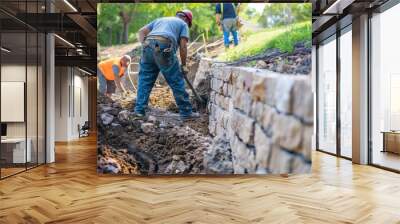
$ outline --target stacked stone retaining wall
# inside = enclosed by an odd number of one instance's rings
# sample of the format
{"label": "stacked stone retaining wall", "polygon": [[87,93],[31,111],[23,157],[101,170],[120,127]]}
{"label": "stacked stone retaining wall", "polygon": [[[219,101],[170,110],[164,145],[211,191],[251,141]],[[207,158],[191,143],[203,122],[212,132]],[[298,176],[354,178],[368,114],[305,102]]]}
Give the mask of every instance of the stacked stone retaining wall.
{"label": "stacked stone retaining wall", "polygon": [[276,174],[289,173],[305,173],[310,171],[311,165],[311,142],[313,131],[313,94],[311,90],[310,75],[288,75],[250,68],[225,66],[217,64],[211,65],[211,61],[204,61],[200,63],[200,67],[207,67],[211,78],[211,85],[210,100],[208,106],[210,114],[209,121],[209,129],[212,136],[224,136],[230,144],[232,154],[234,173],[238,174],[249,173],[263,174],[270,173]]}

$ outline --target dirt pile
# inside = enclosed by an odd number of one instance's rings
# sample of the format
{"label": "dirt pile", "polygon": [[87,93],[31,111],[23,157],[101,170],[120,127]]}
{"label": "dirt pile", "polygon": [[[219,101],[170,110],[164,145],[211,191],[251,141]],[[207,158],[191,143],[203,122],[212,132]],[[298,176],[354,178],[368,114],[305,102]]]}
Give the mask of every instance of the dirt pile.
{"label": "dirt pile", "polygon": [[266,69],[277,72],[288,74],[303,74],[307,75],[311,73],[311,48],[307,47],[304,43],[299,43],[294,46],[294,52],[289,54],[283,53],[284,54],[279,54],[275,57],[272,57],[265,60],[258,60],[255,67],[257,68]]}
{"label": "dirt pile", "polygon": [[208,117],[205,113],[200,119],[188,122],[182,122],[178,114],[164,109],[150,107],[146,117],[140,119],[130,112],[135,100],[134,94],[125,97],[115,96],[108,98],[104,96],[98,96],[98,130],[99,134],[98,139],[98,172],[103,173],[138,174],[198,174],[205,173],[205,168],[203,163],[205,151],[211,146],[211,138],[207,136],[208,130]]}

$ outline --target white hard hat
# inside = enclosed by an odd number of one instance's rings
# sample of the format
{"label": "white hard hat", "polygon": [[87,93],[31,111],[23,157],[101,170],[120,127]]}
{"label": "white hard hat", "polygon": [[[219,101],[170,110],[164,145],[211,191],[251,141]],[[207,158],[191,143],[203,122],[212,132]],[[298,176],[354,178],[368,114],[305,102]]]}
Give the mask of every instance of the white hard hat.
{"label": "white hard hat", "polygon": [[126,58],[124,59],[128,60],[129,64],[131,63],[131,57],[129,55],[125,55],[121,58]]}

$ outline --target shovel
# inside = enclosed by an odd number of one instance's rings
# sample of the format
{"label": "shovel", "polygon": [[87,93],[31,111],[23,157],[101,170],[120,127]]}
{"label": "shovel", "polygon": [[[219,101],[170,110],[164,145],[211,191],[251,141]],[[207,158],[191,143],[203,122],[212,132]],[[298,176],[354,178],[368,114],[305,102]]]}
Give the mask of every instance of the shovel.
{"label": "shovel", "polygon": [[206,104],[205,100],[200,97],[191,83],[187,76],[187,74],[182,68],[182,73],[185,80],[189,87],[192,91],[195,96],[195,97],[199,104],[205,106],[203,105],[207,105]]}

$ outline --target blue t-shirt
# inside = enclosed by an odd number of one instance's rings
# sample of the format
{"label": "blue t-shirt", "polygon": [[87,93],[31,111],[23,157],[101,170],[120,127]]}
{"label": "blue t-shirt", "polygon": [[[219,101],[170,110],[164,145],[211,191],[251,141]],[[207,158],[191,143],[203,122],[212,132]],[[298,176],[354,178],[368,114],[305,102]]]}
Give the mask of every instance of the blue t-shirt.
{"label": "blue t-shirt", "polygon": [[236,12],[235,10],[238,5],[238,3],[218,3],[216,5],[216,12],[217,14],[221,14],[222,10],[221,9],[221,4],[223,5],[223,12],[222,19],[232,18],[236,18],[237,17]]}
{"label": "blue t-shirt", "polygon": [[156,35],[166,37],[172,41],[175,47],[179,46],[179,42],[181,38],[185,38],[189,39],[189,29],[187,23],[181,19],[176,17],[165,17],[154,20],[146,26],[150,31],[149,35],[147,36]]}

